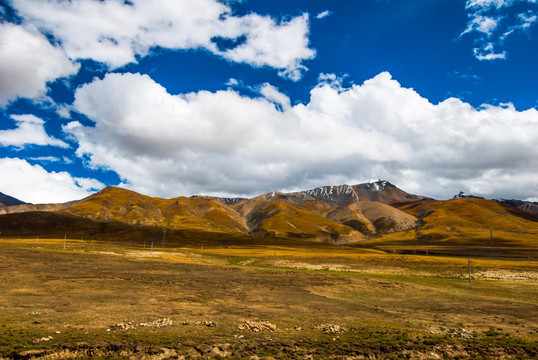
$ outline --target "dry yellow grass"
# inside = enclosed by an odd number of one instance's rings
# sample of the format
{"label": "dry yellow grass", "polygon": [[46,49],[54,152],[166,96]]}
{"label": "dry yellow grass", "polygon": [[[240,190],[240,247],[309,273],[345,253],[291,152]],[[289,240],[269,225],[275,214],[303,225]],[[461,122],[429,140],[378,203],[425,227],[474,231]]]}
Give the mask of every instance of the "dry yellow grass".
{"label": "dry yellow grass", "polygon": [[[5,289],[0,296],[0,356],[21,357],[24,351],[33,350],[60,356],[127,358],[161,354],[161,347],[174,350],[178,356],[203,356],[207,343],[213,347],[223,343],[236,354],[231,358],[248,359],[252,355],[280,358],[301,358],[308,352],[320,359],[335,356],[342,358],[358,353],[371,357],[398,356],[449,356],[495,358],[529,358],[537,353],[538,325],[535,318],[529,316],[538,305],[538,281],[523,277],[538,275],[538,261],[472,260],[473,281],[469,282],[465,278],[467,259],[442,257],[387,254],[376,250],[318,244],[310,246],[218,246],[145,249],[141,246],[67,240],[65,251],[63,245],[64,239],[48,239],[36,244],[36,239],[0,239],[0,277]],[[149,322],[164,317],[173,320],[174,326],[162,328],[137,327],[123,331],[111,325],[121,322]],[[277,325],[277,331],[257,334],[237,329],[246,320],[265,320]],[[319,329],[321,324],[336,324],[347,329],[344,333],[328,334]],[[215,321],[216,327],[197,326],[192,324],[207,320]],[[32,341],[52,335],[53,341],[36,344]],[[460,333],[471,335],[469,339],[451,336]]]}
{"label": "dry yellow grass", "polygon": [[468,246],[487,248],[498,248],[506,250],[521,248],[521,256],[538,249],[538,222],[527,220],[521,212],[514,208],[493,201],[480,199],[459,199],[446,201],[426,201],[405,206],[400,209],[424,219],[421,227],[417,229],[386,235],[379,239],[372,239],[370,243],[376,242],[381,245],[396,247],[409,246],[436,247],[444,246],[453,247],[463,247]]}

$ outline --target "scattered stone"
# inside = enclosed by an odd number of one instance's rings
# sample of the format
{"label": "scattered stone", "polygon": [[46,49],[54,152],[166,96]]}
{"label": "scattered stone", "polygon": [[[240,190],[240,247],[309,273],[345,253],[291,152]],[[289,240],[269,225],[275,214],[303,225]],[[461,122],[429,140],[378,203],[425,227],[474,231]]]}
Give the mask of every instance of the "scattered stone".
{"label": "scattered stone", "polygon": [[458,328],[460,329],[452,330],[442,330],[432,329],[428,330],[429,333],[437,335],[446,335],[452,338],[455,338],[470,339],[474,338],[473,333],[473,332],[467,329],[463,328]]}
{"label": "scattered stone", "polygon": [[344,327],[336,324],[322,324],[317,326],[316,325],[316,329],[323,331],[326,333],[342,333],[348,330]]}
{"label": "scattered stone", "polygon": [[140,323],[139,326],[148,327],[155,327],[159,328],[161,327],[172,326],[174,321],[167,318],[161,318],[148,323]]}
{"label": "scattered stone", "polygon": [[277,326],[266,321],[267,322],[258,322],[246,320],[244,324],[240,324],[238,327],[239,330],[248,330],[256,332],[267,331],[275,331],[277,330]]}
{"label": "scattered stone", "polygon": [[238,334],[234,335],[234,338],[237,339],[243,339],[244,337],[244,335],[236,335]]}
{"label": "scattered stone", "polygon": [[217,326],[215,322],[213,321],[199,321],[193,324],[196,326],[202,326],[211,327],[215,327]]}
{"label": "scattered stone", "polygon": [[297,331],[301,331],[304,329],[302,327],[296,326],[295,325],[295,330]]}
{"label": "scattered stone", "polygon": [[128,322],[122,322],[112,325],[112,327],[118,328],[124,330],[133,329],[135,328],[134,323],[134,322],[130,321],[132,322],[126,323]]}
{"label": "scattered stone", "polygon": [[60,333],[62,332],[58,331],[53,332],[58,335],[58,334],[62,334]]}
{"label": "scattered stone", "polygon": [[458,329],[448,335],[453,338],[472,339],[473,337],[473,333],[469,330],[462,328]]}
{"label": "scattered stone", "polygon": [[37,316],[37,315],[41,315],[41,312],[37,311],[31,311],[33,312],[29,312],[28,315]]}
{"label": "scattered stone", "polygon": [[47,342],[48,341],[53,340],[53,337],[51,336],[47,336],[49,337],[43,337],[39,339],[34,340],[33,343]]}

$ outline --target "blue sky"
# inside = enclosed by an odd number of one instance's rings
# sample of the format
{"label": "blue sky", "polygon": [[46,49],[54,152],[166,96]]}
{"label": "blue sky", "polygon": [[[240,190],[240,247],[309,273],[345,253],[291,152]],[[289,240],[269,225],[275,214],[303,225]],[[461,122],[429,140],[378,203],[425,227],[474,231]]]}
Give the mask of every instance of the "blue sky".
{"label": "blue sky", "polygon": [[492,198],[538,199],[538,70],[537,2],[533,0],[504,0],[218,1],[214,0],[96,1],[10,0],[0,6],[0,191],[28,202],[58,202],[81,198],[107,185],[118,185],[153,196],[170,197],[200,194],[223,196],[253,196],[271,191],[298,191],[324,185],[351,184],[384,178],[407,191],[442,199],[463,191]]}

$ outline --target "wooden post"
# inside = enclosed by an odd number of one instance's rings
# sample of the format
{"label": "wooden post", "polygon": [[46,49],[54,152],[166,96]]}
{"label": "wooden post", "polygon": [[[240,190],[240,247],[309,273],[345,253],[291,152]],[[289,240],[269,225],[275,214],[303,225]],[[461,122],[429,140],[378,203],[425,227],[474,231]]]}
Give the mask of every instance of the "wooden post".
{"label": "wooden post", "polygon": [[274,250],[273,266],[273,270],[275,270],[276,266],[276,250]]}
{"label": "wooden post", "polygon": [[65,251],[66,247],[66,233],[64,236],[64,241],[63,248]]}
{"label": "wooden post", "polygon": [[151,243],[150,256],[152,256],[153,242]]}
{"label": "wooden post", "polygon": [[468,277],[469,283],[471,280],[471,265],[470,258],[468,258],[468,275],[469,279]]}

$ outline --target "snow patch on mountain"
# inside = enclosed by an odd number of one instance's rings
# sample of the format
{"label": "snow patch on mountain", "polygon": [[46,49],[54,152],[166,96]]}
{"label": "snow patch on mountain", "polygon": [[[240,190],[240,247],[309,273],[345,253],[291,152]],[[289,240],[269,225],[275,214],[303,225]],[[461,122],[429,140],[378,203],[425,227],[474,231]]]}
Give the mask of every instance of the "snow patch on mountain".
{"label": "snow patch on mountain", "polygon": [[302,192],[313,197],[319,200],[328,201],[332,201],[338,198],[348,197],[354,202],[358,202],[360,199],[359,195],[353,187],[349,185],[345,184],[346,185],[332,186],[325,186],[309,190]]}

